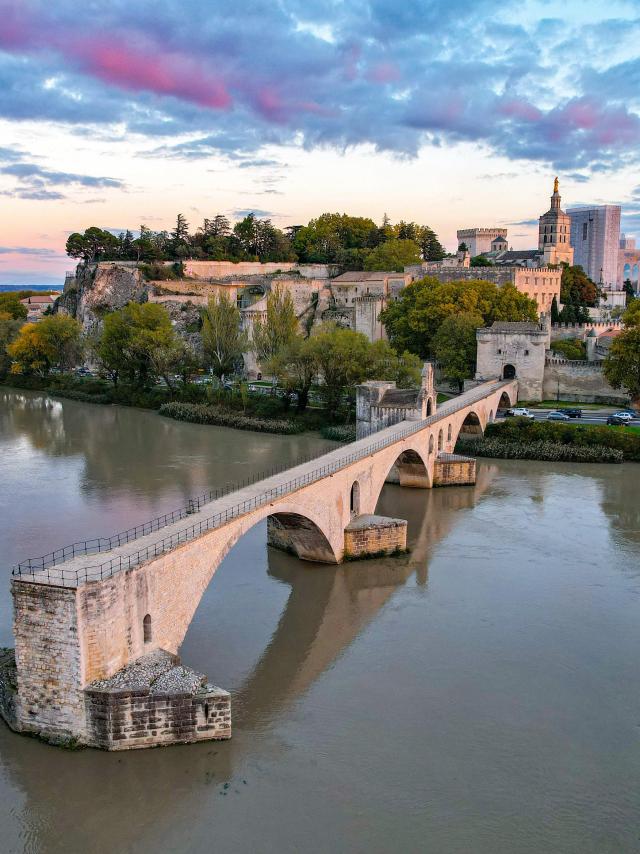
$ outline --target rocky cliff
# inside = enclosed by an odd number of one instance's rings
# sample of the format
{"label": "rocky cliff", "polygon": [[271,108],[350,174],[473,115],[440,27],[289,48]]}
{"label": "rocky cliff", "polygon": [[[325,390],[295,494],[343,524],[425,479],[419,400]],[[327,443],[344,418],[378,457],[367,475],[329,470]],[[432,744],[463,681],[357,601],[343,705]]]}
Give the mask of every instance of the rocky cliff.
{"label": "rocky cliff", "polygon": [[140,271],[133,265],[122,265],[115,263],[101,263],[89,265],[79,264],[76,269],[75,278],[68,278],[65,284],[65,289],[57,304],[57,310],[65,311],[80,321],[85,332],[89,333],[99,328],[102,316],[106,313],[121,308],[129,302],[145,302],[148,298],[148,287]]}

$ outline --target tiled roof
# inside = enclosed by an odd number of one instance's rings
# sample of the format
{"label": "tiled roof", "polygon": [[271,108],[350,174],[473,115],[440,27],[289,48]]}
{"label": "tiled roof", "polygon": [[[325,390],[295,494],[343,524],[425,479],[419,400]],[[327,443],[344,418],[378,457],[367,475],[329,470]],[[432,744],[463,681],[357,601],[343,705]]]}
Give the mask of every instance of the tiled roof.
{"label": "tiled roof", "polygon": [[385,392],[380,402],[380,406],[407,407],[415,407],[419,392],[414,389],[390,389]]}

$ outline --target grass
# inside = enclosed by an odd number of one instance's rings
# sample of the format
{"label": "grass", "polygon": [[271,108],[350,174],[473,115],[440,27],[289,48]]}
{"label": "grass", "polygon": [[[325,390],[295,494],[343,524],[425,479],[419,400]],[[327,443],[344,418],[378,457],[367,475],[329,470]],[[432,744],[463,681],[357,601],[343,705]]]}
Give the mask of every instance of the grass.
{"label": "grass", "polygon": [[450,400],[453,395],[440,392],[438,392],[437,395],[437,404],[440,404]]}

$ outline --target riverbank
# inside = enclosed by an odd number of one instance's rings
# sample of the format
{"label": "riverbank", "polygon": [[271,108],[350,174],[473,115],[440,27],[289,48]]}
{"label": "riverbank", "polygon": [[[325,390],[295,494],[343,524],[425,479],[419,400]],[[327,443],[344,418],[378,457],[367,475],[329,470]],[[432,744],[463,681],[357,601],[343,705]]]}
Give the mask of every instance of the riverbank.
{"label": "riverbank", "polygon": [[246,386],[231,390],[212,390],[209,384],[181,383],[171,390],[165,386],[158,386],[148,389],[136,389],[122,385],[116,386],[102,379],[77,377],[69,375],[54,375],[47,378],[15,375],[6,378],[0,385],[9,389],[45,392],[54,397],[101,405],[114,404],[157,411],[164,416],[191,423],[221,426],[257,432],[290,435],[319,430],[324,438],[345,442],[355,440],[355,424],[336,424],[327,416],[326,411],[314,406],[299,414],[281,396],[249,392]]}
{"label": "riverbank", "polygon": [[500,422],[487,425],[484,436],[461,436],[456,446],[456,452],[469,455],[507,459],[512,459],[594,463],[617,463],[625,461],[640,462],[640,434],[632,428],[626,427],[569,424],[534,421],[524,418],[514,418]]}

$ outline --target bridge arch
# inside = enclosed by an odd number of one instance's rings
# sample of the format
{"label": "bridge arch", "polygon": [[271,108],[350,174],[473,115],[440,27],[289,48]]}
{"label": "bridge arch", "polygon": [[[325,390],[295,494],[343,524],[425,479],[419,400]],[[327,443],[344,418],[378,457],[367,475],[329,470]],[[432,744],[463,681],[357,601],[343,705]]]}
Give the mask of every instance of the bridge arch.
{"label": "bridge arch", "polygon": [[471,435],[477,435],[482,436],[484,432],[484,429],[480,418],[475,411],[469,411],[462,423],[458,434]]}
{"label": "bridge arch", "polygon": [[351,486],[350,497],[350,511],[353,516],[359,515],[360,511],[360,484],[356,479]]}
{"label": "bridge arch", "polygon": [[504,390],[501,395],[497,407],[497,411],[511,408],[515,403],[516,401],[511,399],[510,393],[506,390]]}
{"label": "bridge arch", "polygon": [[401,452],[386,472],[382,468],[382,476],[377,483],[372,484],[372,507],[376,506],[385,483],[393,483],[412,488],[429,488],[431,484],[431,476],[429,467],[425,460],[425,455],[412,447]]}

